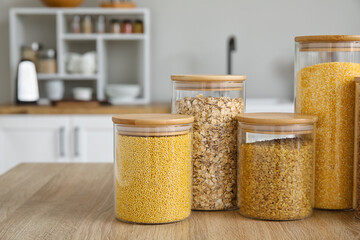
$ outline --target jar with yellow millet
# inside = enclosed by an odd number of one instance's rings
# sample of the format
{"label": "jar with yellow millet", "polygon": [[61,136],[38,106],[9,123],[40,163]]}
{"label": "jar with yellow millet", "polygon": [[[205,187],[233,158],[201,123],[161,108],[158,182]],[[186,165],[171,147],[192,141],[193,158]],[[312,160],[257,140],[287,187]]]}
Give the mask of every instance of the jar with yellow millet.
{"label": "jar with yellow millet", "polygon": [[296,46],[295,68],[296,80],[296,104],[295,109],[296,113],[309,114],[318,116],[315,166],[315,208],[339,210],[352,208],[353,197],[354,149],[354,128],[355,90],[353,78],[360,75],[360,35],[325,35],[321,36],[303,36],[295,38]]}
{"label": "jar with yellow millet", "polygon": [[127,222],[146,224],[157,224],[181,221],[189,216],[191,211],[192,192],[191,188],[192,166],[191,156],[192,152],[192,124],[195,119],[191,116],[176,114],[123,114],[112,117],[114,125],[114,144],[115,148],[114,165],[114,174],[115,214],[117,219]]}
{"label": "jar with yellow millet", "polygon": [[301,219],[311,216],[313,209],[313,182],[314,174],[313,170],[315,147],[315,123],[318,119],[314,116],[289,113],[249,113],[237,115],[238,125],[238,202],[240,214],[247,217],[266,220],[292,220]]}

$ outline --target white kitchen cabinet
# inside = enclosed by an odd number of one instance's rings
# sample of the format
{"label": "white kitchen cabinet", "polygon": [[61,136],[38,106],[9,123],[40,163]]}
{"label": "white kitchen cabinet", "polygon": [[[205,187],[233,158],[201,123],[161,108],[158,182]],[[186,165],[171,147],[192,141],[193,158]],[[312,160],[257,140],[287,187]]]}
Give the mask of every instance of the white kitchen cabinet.
{"label": "white kitchen cabinet", "polygon": [[0,174],[8,170],[21,162],[59,162],[68,161],[68,146],[65,142],[69,135],[69,118],[58,116],[41,116],[7,115],[5,116],[0,116]]}
{"label": "white kitchen cabinet", "polygon": [[72,137],[70,138],[71,142],[71,145],[73,161],[78,162],[113,162],[113,132],[111,116],[78,116],[72,118],[71,124],[72,128],[71,131]]}
{"label": "white kitchen cabinet", "polygon": [[110,115],[0,115],[0,175],[16,165],[23,162],[112,162],[113,158],[113,148],[112,123]]}

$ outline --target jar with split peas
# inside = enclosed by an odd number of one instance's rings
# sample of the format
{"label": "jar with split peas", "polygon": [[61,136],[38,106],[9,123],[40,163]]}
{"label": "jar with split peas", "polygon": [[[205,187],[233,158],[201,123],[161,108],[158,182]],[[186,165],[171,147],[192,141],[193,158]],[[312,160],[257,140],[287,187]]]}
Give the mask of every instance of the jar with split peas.
{"label": "jar with split peas", "polygon": [[245,85],[246,76],[242,75],[172,75],[173,87],[172,113],[185,114],[194,116],[193,151],[193,204],[192,209],[197,210],[229,210],[237,208],[236,199],[237,154],[237,125],[235,117],[237,115],[245,110]]}
{"label": "jar with split peas", "polygon": [[114,144],[115,148],[114,165],[115,187],[114,191],[115,197],[115,216],[121,221],[146,224],[157,224],[175,222],[185,219],[190,215],[192,198],[191,189],[192,164],[191,160],[192,142],[192,125],[194,118],[190,116],[175,114],[123,114],[112,117],[114,125]]}
{"label": "jar with split peas", "polygon": [[360,35],[326,35],[322,36],[301,36],[295,38],[296,46],[295,68],[296,78],[296,113],[316,115],[319,119],[317,126],[317,137],[315,173],[315,208],[326,209],[351,209],[353,198],[354,146],[354,117],[355,91],[353,78],[360,75]]}
{"label": "jar with split peas", "polygon": [[266,220],[292,220],[305,218],[311,215],[313,210],[313,201],[314,173],[313,169],[315,148],[315,123],[318,119],[314,116],[289,113],[249,113],[237,115],[238,125],[238,202],[240,214],[247,217]]}

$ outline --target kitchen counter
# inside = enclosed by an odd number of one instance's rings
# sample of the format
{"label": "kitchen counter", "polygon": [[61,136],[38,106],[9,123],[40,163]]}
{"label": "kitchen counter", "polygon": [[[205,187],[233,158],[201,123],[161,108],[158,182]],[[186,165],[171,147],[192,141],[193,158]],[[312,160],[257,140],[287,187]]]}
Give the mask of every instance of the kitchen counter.
{"label": "kitchen counter", "polygon": [[65,107],[43,106],[35,106],[27,105],[22,106],[12,105],[0,105],[0,114],[110,114],[133,113],[169,113],[171,109],[170,103],[153,103],[148,105],[130,105],[114,106],[110,105],[95,107],[81,107],[77,106],[73,107]]}
{"label": "kitchen counter", "polygon": [[261,221],[244,218],[236,211],[229,211],[205,212],[195,211],[189,218],[184,221],[172,224],[156,225],[139,225],[125,223],[115,220],[113,210],[113,164],[74,164],[70,163],[36,164],[25,163],[17,166],[0,177],[0,239],[202,239],[321,239],[360,239],[360,220],[355,220],[353,212],[331,211],[315,211],[312,217],[303,220],[283,222],[275,221]]}

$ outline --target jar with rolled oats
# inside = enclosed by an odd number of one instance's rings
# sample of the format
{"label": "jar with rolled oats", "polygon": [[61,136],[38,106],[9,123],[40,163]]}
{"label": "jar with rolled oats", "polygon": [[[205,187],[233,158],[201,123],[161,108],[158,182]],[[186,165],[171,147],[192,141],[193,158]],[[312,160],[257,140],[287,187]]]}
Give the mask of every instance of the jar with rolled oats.
{"label": "jar with rolled oats", "polygon": [[245,109],[245,88],[244,84],[247,76],[241,75],[172,75],[173,87],[172,112],[174,113],[190,115],[194,116],[193,135],[193,170],[192,189],[193,197],[192,210],[229,210],[237,208],[236,190],[237,188],[237,123],[235,118],[239,113],[243,113]]}

